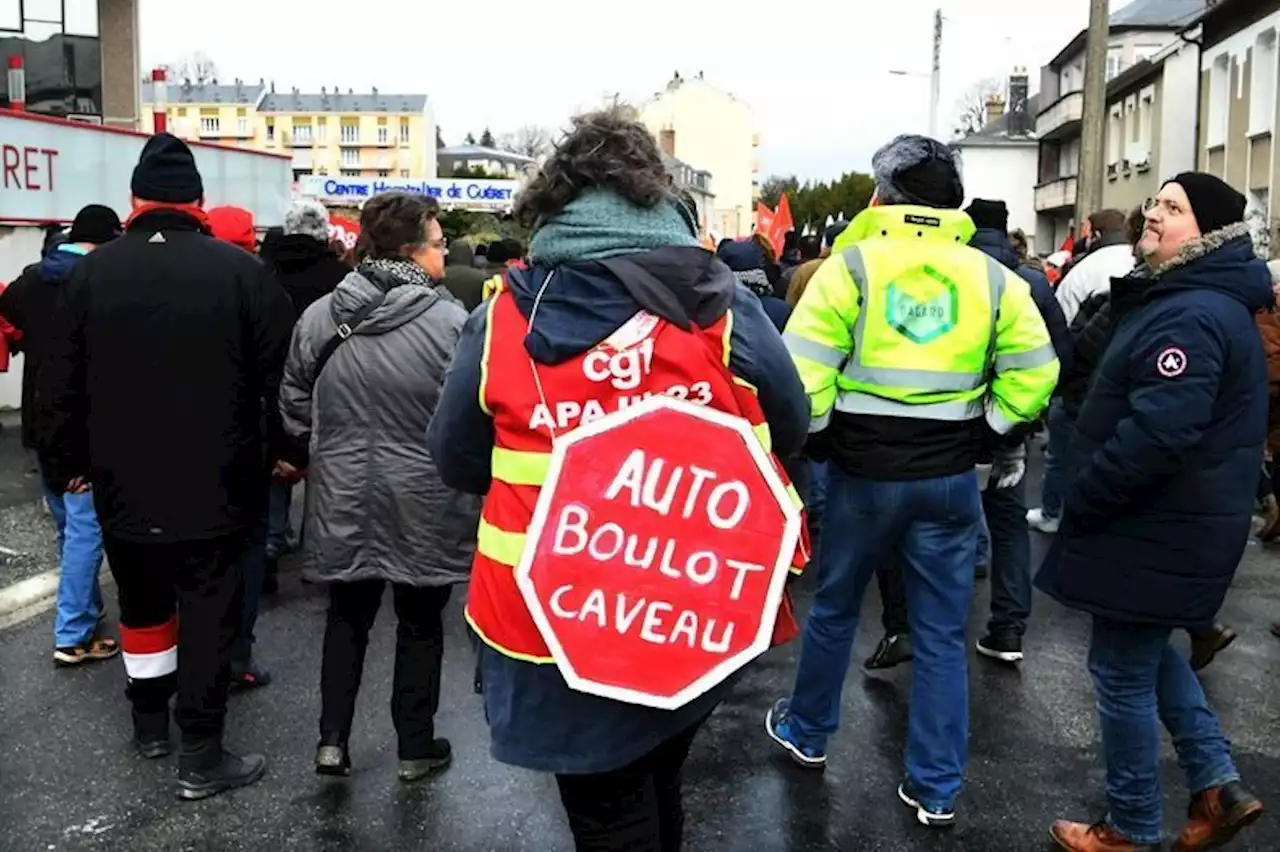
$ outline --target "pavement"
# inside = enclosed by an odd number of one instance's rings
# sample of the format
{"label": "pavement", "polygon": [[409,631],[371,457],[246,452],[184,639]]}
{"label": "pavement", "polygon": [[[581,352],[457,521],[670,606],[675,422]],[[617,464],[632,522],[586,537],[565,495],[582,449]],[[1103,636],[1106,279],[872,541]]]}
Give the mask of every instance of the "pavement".
{"label": "pavement", "polygon": [[[179,802],[173,795],[174,760],[143,761],[131,749],[123,670],[118,660],[74,670],[53,669],[47,614],[0,632],[0,851],[51,850],[250,850],[326,852],[387,849],[474,852],[554,852],[573,848],[552,778],[498,764],[490,758],[480,698],[472,692],[473,661],[461,616],[461,591],[446,613],[447,646],[438,732],[452,739],[456,763],[442,775],[411,787],[396,781],[395,738],[388,711],[395,621],[387,602],[370,646],[352,746],[353,774],[348,780],[319,779],[312,771],[324,613],[324,593],[286,570],[280,595],[269,603],[259,623],[259,655],[276,676],[272,686],[231,699],[226,743],[233,749],[262,751],[271,761],[266,779],[252,787],[197,803]],[[1022,667],[1009,668],[970,655],[971,731],[968,777],[954,831],[932,834],[897,802],[910,680],[907,667],[870,678],[855,665],[846,680],[842,728],[829,745],[829,768],[816,774],[797,768],[765,737],[764,711],[790,688],[799,644],[774,649],[750,667],[732,698],[719,708],[695,741],[685,774],[686,849],[693,852],[856,850],[860,852],[1025,852],[1053,848],[1045,833],[1053,818],[1097,819],[1105,809],[1093,696],[1086,665],[1087,618],[1037,596]],[[1271,806],[1280,810],[1280,644],[1266,627],[1280,613],[1279,554],[1250,543],[1222,616],[1241,636],[1202,676],[1206,691],[1234,745],[1234,756],[1248,784]],[[1175,833],[1183,823],[1187,796],[1172,750],[1166,743],[1163,762],[1167,830]],[[1280,821],[1270,814],[1226,849],[1230,852],[1274,852],[1280,848]],[[879,603],[872,586],[856,648],[858,660],[870,654],[878,637]],[[989,608],[988,582],[979,580],[970,626],[971,640],[979,636]],[[798,583],[799,607],[808,607],[812,576]],[[1033,533],[1037,561],[1046,540]]]}
{"label": "pavement", "polygon": [[56,544],[51,534],[52,526],[43,505],[40,483],[34,457],[22,447],[20,439],[20,416],[15,412],[0,412],[0,590],[20,581],[57,568]]}

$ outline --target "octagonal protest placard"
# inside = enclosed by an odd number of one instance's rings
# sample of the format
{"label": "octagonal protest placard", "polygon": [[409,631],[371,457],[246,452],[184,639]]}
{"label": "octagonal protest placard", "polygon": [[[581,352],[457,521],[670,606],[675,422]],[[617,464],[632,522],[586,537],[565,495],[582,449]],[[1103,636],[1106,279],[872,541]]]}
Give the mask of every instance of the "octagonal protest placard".
{"label": "octagonal protest placard", "polygon": [[658,394],[577,429],[557,441],[515,576],[521,593],[567,684],[575,690],[650,707],[674,709],[705,693],[769,647],[802,520],[770,458],[745,419]]}

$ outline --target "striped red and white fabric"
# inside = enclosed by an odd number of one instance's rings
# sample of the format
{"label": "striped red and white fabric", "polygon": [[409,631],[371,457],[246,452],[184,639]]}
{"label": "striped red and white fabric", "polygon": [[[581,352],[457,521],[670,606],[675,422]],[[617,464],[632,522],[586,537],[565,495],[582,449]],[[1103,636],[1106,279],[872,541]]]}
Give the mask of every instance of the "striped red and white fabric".
{"label": "striped red and white fabric", "polygon": [[152,679],[175,673],[177,668],[178,619],[176,615],[160,625],[141,628],[121,625],[120,634],[122,656],[128,677],[132,679]]}

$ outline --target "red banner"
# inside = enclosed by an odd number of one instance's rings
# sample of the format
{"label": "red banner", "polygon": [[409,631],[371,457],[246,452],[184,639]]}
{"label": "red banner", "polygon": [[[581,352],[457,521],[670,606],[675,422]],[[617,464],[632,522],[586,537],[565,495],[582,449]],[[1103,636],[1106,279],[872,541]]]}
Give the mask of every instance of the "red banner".
{"label": "red banner", "polygon": [[781,257],[785,243],[786,234],[794,229],[794,223],[787,195],[783,193],[781,197],[770,228],[766,234],[774,248],[776,256]]}
{"label": "red banner", "polygon": [[342,217],[331,217],[330,224],[330,240],[339,239],[348,250],[354,249],[358,241],[361,232],[358,222]]}
{"label": "red banner", "polygon": [[745,420],[665,395],[657,395],[578,428],[557,441],[516,577],[523,597],[566,682],[573,689],[626,702],[667,709],[678,708],[719,683],[769,647],[802,521],[769,457]]}

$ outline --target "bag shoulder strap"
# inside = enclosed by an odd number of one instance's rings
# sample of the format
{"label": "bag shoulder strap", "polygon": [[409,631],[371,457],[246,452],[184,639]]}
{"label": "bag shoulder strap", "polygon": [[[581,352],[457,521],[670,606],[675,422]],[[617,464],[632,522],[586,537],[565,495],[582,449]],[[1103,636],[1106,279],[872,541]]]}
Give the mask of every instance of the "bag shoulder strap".
{"label": "bag shoulder strap", "polygon": [[335,353],[341,344],[351,337],[355,329],[373,313],[386,300],[386,291],[380,291],[377,297],[362,307],[346,322],[338,324],[335,334],[322,346],[317,356],[314,371],[315,380],[318,381],[326,365]]}

